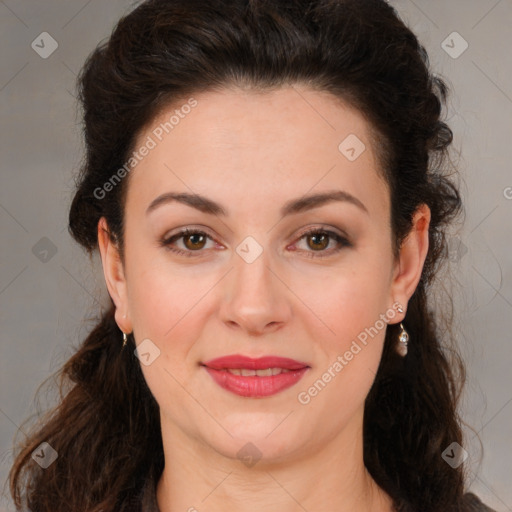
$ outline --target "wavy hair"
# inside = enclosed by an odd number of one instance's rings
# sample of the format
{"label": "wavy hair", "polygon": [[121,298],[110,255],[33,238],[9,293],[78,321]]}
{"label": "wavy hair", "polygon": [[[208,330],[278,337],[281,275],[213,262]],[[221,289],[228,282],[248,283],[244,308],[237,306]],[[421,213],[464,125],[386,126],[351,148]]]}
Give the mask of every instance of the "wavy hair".
{"label": "wavy hair", "polygon": [[[391,227],[395,257],[412,226],[412,215],[422,203],[431,209],[428,252],[420,281],[408,305],[404,323],[412,339],[406,359],[393,351],[400,326],[388,325],[378,373],[364,404],[364,463],[375,481],[390,495],[399,511],[454,512],[463,510],[464,466],[453,469],[440,455],[453,442],[463,443],[457,407],[466,372],[452,339],[450,322],[434,311],[432,287],[447,256],[447,229],[463,209],[448,152],[453,132],[440,116],[449,91],[443,79],[431,72],[427,52],[390,4],[382,0],[148,0],[120,19],[109,38],[91,53],[77,78],[83,115],[86,152],[69,215],[69,233],[90,253],[97,249],[97,224],[105,216],[113,237],[122,252],[124,203],[128,181],[127,177],[102,200],[95,191],[123,166],[133,151],[136,137],[163,108],[188,95],[233,86],[262,92],[299,83],[331,93],[364,114],[375,134],[375,147],[391,197]],[[123,509],[149,479],[158,479],[164,464],[158,405],[148,388],[133,350],[121,350],[121,334],[115,321],[113,303],[60,372],[62,390],[59,405],[38,422],[18,449],[10,475],[10,490],[17,507],[24,504],[34,512],[94,512]],[[45,440],[59,453],[58,461],[44,471],[32,462],[30,453]]]}

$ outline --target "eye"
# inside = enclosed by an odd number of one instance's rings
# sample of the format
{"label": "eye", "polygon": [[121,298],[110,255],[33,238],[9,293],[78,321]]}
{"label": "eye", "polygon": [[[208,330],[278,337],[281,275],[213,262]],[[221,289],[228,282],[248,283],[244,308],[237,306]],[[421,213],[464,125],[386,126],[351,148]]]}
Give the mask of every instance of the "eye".
{"label": "eye", "polygon": [[[308,247],[312,249],[312,251],[305,250],[305,255],[312,258],[319,257],[327,257],[339,252],[345,247],[352,247],[352,245],[347,238],[333,231],[319,228],[310,228],[300,236],[299,240],[306,238]],[[338,246],[332,249],[326,251],[325,249],[329,246],[329,242],[333,239],[338,243]]]}
{"label": "eye", "polygon": [[[188,257],[195,256],[194,252],[201,252],[206,243],[207,239],[213,240],[208,234],[203,231],[190,229],[185,229],[167,238],[161,240],[161,245],[170,251],[180,255],[183,255]],[[175,247],[171,244],[180,239],[183,239],[186,250],[183,250]]]}
{"label": "eye", "polygon": [[[353,247],[347,238],[333,231],[319,228],[311,228],[301,234],[298,240],[307,239],[310,243],[306,244],[313,250],[300,250],[308,257],[326,257],[337,253],[345,247]],[[208,239],[214,241],[212,237],[200,230],[187,228],[167,238],[161,239],[160,244],[168,250],[176,254],[188,257],[197,256],[202,254]],[[182,238],[185,249],[181,249],[172,245]],[[330,240],[334,240],[339,246],[328,250],[324,250],[330,245]]]}

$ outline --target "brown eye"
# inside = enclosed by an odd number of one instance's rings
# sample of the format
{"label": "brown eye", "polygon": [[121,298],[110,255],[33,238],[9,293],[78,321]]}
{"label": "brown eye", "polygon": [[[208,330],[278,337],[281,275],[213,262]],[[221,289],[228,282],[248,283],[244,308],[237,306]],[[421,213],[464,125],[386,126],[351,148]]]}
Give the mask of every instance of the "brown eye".
{"label": "brown eye", "polygon": [[[199,256],[206,252],[201,249],[204,249],[207,241],[212,239],[209,235],[202,231],[198,230],[185,229],[170,237],[161,240],[161,245],[172,252],[184,256]],[[183,249],[174,246],[180,240]]]}
{"label": "brown eye", "polygon": [[[328,247],[329,243],[330,236],[323,232],[318,232],[308,235],[307,234],[308,245],[311,249],[318,250],[322,250]],[[310,240],[313,243],[309,243]]]}
{"label": "brown eye", "polygon": [[[313,228],[305,232],[300,236],[299,240],[305,239],[306,250],[300,249],[301,253],[308,257],[315,258],[319,258],[331,256],[346,248],[352,247],[351,243],[348,239],[333,231],[317,228]],[[328,248],[334,240],[334,247],[328,249]]]}
{"label": "brown eye", "polygon": [[193,250],[202,249],[206,242],[206,235],[196,232],[189,234],[185,234],[183,237],[184,244],[188,249]]}

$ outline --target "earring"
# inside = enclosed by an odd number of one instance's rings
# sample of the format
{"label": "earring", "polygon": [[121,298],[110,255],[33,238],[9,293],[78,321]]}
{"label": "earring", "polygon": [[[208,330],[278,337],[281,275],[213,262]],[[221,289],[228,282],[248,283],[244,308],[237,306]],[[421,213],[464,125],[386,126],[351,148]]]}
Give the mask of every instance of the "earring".
{"label": "earring", "polygon": [[124,348],[126,346],[127,342],[127,334],[123,332],[123,343],[122,347]]}
{"label": "earring", "polygon": [[401,331],[399,335],[399,342],[396,348],[398,354],[404,357],[406,356],[408,351],[408,347],[409,335],[405,329],[402,323],[400,323]]}

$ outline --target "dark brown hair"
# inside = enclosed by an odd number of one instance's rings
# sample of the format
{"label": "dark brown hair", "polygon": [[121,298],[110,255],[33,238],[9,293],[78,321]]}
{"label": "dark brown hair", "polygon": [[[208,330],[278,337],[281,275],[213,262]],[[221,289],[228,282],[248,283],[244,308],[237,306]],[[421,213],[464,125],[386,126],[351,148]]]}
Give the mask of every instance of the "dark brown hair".
{"label": "dark brown hair", "polygon": [[[128,182],[126,178],[102,199],[96,193],[126,162],[142,129],[167,105],[198,92],[234,86],[260,91],[301,83],[317,90],[327,91],[356,107],[369,121],[379,138],[376,148],[391,196],[391,217],[395,256],[410,228],[413,213],[423,202],[432,209],[428,253],[419,285],[410,300],[404,323],[411,337],[408,357],[400,358],[394,351],[399,325],[388,325],[382,359],[374,383],[365,401],[364,428],[364,463],[375,480],[394,500],[397,510],[433,512],[460,511],[464,489],[463,465],[453,469],[440,455],[453,442],[463,443],[457,405],[464,378],[464,367],[452,344],[449,326],[434,311],[430,291],[446,254],[446,229],[463,209],[448,153],[453,134],[440,115],[448,93],[444,81],[430,71],[427,53],[390,5],[382,0],[148,0],[120,20],[110,38],[90,55],[79,76],[80,99],[83,109],[86,155],[69,215],[69,229],[74,238],[90,252],[97,248],[97,223],[105,215],[112,234],[122,250],[124,196]],[[18,507],[24,502],[34,512],[121,510],[149,479],[157,480],[164,466],[158,405],[148,389],[133,350],[121,350],[121,334],[115,322],[111,306],[61,371],[62,385],[68,387],[57,408],[40,422],[20,447],[10,475],[11,492]],[[60,454],[56,462],[44,471],[31,460],[31,452],[45,440]]]}

